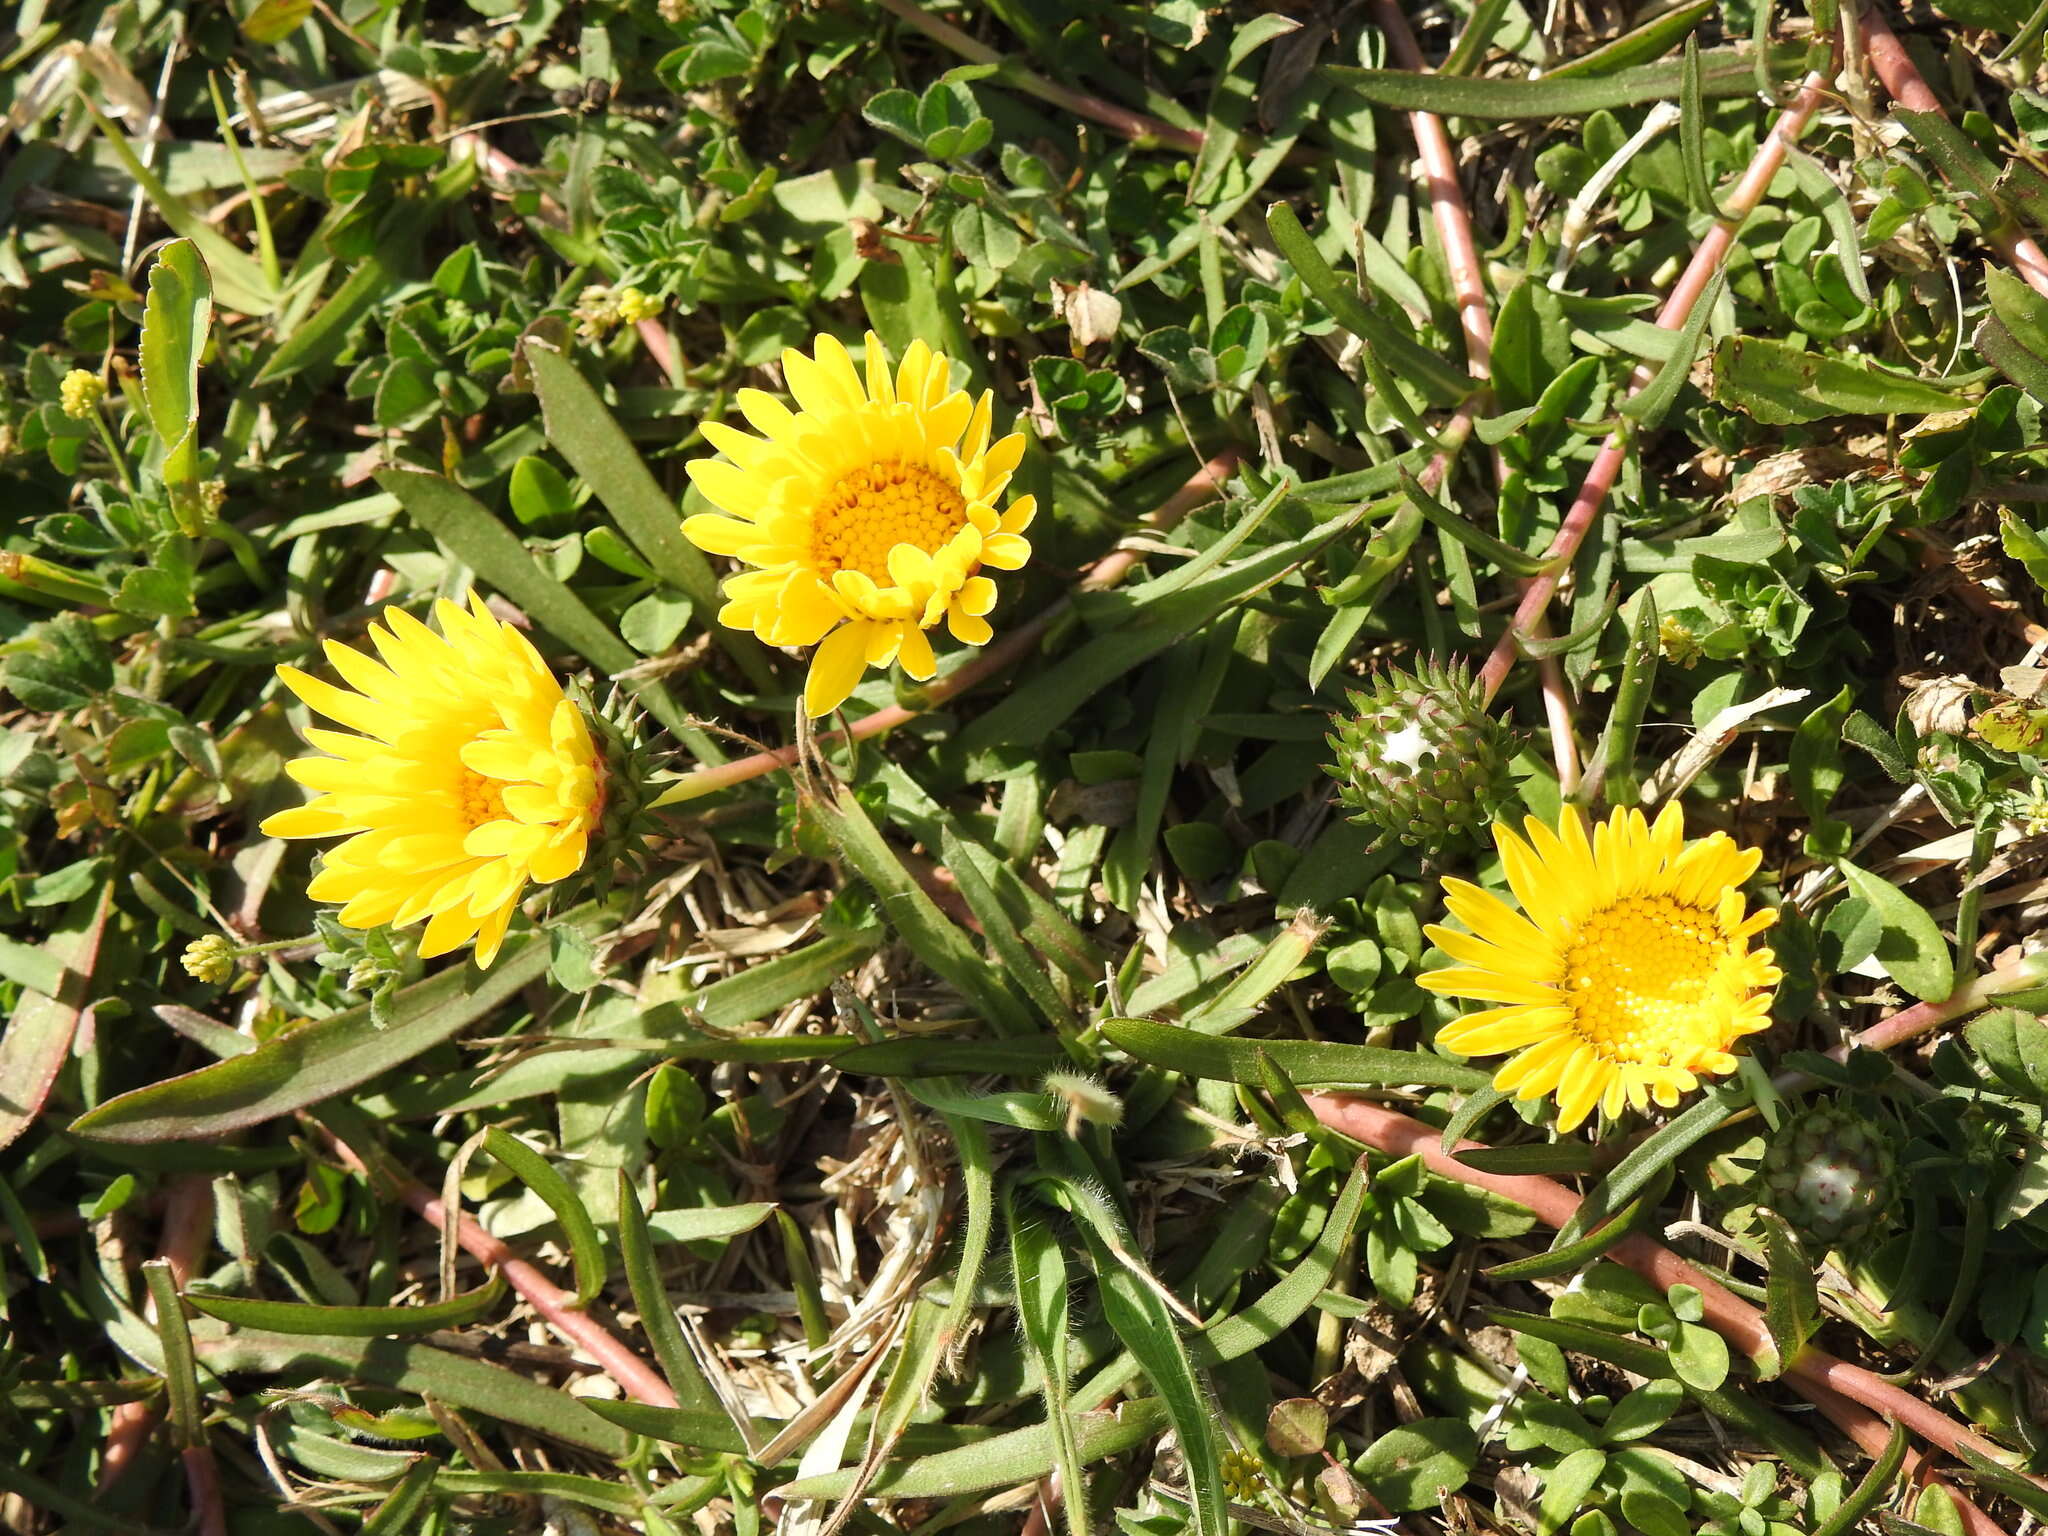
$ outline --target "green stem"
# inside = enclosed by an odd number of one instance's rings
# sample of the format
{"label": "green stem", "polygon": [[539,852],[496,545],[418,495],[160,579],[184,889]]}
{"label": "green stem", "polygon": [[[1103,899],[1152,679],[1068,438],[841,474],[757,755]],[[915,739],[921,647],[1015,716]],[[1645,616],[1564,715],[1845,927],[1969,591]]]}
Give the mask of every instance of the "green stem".
{"label": "green stem", "polygon": [[1980,878],[1995,849],[1999,820],[1986,814],[1977,824],[1973,838],[1967,879],[1958,904],[1956,923],[1956,959],[1955,974],[1959,977],[1974,976],[1978,970],[1975,954],[1983,889]]}
{"label": "green stem", "polygon": [[102,408],[96,403],[92,409],[91,418],[121,484],[131,497],[138,494],[137,487],[131,473],[125,456],[115,440]]}
{"label": "green stem", "polygon": [[1955,1333],[1965,1306],[1974,1298],[1986,1248],[1988,1233],[1987,1199],[1965,1199],[1966,1222],[1962,1250],[1946,1307],[1934,1330],[1911,1367],[1904,1371],[1887,1375],[1884,1379],[1902,1386],[1910,1386],[1933,1364]]}

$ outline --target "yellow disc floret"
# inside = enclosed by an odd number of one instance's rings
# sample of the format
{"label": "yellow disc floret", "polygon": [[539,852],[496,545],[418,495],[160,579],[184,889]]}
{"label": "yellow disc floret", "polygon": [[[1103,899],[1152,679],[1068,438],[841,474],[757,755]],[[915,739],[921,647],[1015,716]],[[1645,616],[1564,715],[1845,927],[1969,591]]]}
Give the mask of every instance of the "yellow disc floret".
{"label": "yellow disc floret", "polygon": [[785,351],[782,368],[797,410],[761,390],[741,390],[735,403],[757,436],[712,422],[702,429],[722,457],[693,460],[687,468],[697,487],[719,511],[687,518],[682,531],[700,548],[750,567],[726,580],[721,621],[781,646],[817,646],[804,699],[811,715],[825,714],[843,702],[867,668],[900,663],[914,679],[930,678],[937,664],[926,632],[944,621],[954,638],[970,646],[987,643],[997,589],[982,569],[1016,569],[1030,556],[1024,533],[1036,509],[1029,494],[1000,505],[1025,446],[1021,433],[994,440],[991,395],[974,399],[950,386],[950,363],[921,342],[913,342],[892,371],[875,335],[867,335],[862,370],[836,339],[820,335],[812,355]]}
{"label": "yellow disc floret", "polygon": [[1506,1005],[1467,1015],[1442,1029],[1439,1042],[1464,1055],[1514,1054],[1494,1079],[1497,1087],[1525,1099],[1555,1095],[1561,1131],[1573,1130],[1597,1107],[1616,1115],[1626,1106],[1672,1105],[1704,1075],[1734,1070],[1733,1042],[1767,1026],[1771,989],[1781,977],[1770,951],[1748,945],[1776,916],[1769,910],[1748,914],[1740,889],[1761,861],[1758,851],[1740,849],[1723,833],[1687,845],[1678,809],[1668,805],[1652,827],[1638,811],[1617,811],[1590,835],[1576,811],[1568,809],[1555,830],[1532,818],[1525,839],[1503,825],[1495,837],[1520,914],[1496,897],[1462,880],[1445,880],[1446,906],[1469,932],[1433,925],[1428,934],[1461,965],[1423,974],[1419,983],[1430,990]]}
{"label": "yellow disc floret", "polygon": [[279,668],[281,679],[309,706],[360,735],[312,727],[307,740],[327,753],[289,763],[291,776],[319,793],[307,805],[268,817],[262,831],[278,837],[342,837],[308,887],[315,900],[341,902],[340,922],[356,928],[427,921],[419,953],[434,957],[474,940],[479,965],[493,960],[527,884],[558,881],[580,868],[602,809],[600,758],[584,718],[518,628],[493,617],[473,592],[468,610],[446,600],[435,606],[440,634],[401,609],[389,609],[369,635],[381,661],[339,642],[327,642],[326,656],[350,688],[336,687],[289,666]]}

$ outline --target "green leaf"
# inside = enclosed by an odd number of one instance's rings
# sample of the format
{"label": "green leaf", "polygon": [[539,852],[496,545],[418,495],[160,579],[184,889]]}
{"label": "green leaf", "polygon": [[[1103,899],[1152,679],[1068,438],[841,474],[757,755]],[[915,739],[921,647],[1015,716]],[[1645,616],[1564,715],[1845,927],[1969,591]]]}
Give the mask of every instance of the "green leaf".
{"label": "green leaf", "polygon": [[1717,345],[1712,361],[1714,399],[1741,409],[1761,423],[1779,426],[1847,415],[1921,415],[1955,409],[1967,402],[1960,391],[1887,368],[1863,356],[1829,356],[1808,352],[1785,341],[1767,337],[1728,336]]}
{"label": "green leaf", "polygon": [[187,1290],[186,1299],[196,1310],[241,1328],[263,1329],[282,1334],[366,1338],[415,1335],[465,1326],[489,1315],[503,1296],[506,1284],[495,1272],[485,1283],[439,1303],[386,1306],[333,1306],[266,1300]]}
{"label": "green leaf", "polygon": [[[1047,1425],[1038,1424],[989,1437],[956,1449],[929,1453],[885,1464],[868,1490],[871,1497],[886,1496],[901,1499],[943,1499],[991,1489],[1019,1486],[1042,1478],[1054,1467],[1053,1436]],[[1168,1420],[1165,1405],[1156,1397],[1122,1402],[1115,1410],[1076,1414],[1077,1454],[1084,1465],[1122,1454],[1157,1436]],[[800,1477],[779,1490],[788,1498],[835,1499],[850,1489],[858,1469],[850,1468],[811,1477]]]}
{"label": "green leaf", "polygon": [[389,1005],[389,1019],[380,1027],[366,1003],[271,1038],[250,1052],[122,1094],[89,1111],[70,1126],[75,1135],[128,1144],[223,1136],[346,1092],[447,1039],[515,999],[522,988],[546,972],[548,944],[513,935],[490,970],[481,974],[461,963],[399,992]]}
{"label": "green leaf", "polygon": [[1368,1190],[1369,1174],[1362,1161],[1353,1170],[1310,1251],[1299,1260],[1294,1269],[1242,1311],[1207,1327],[1189,1341],[1192,1358],[1198,1366],[1212,1367],[1249,1354],[1265,1346],[1306,1313],[1324,1291],[1347,1246],[1351,1243]]}
{"label": "green leaf", "polygon": [[1838,865],[1851,890],[1869,905],[1883,927],[1875,954],[1884,971],[1915,997],[1934,1003],[1945,999],[1955,990],[1955,974],[1949,947],[1933,919],[1924,908],[1891,883],[1844,860]]}
{"label": "green leaf", "polygon": [[542,1154],[499,1127],[489,1127],[482,1146],[549,1206],[562,1228],[570,1249],[576,1281],[575,1293],[577,1306],[587,1306],[602,1290],[608,1274],[601,1240],[595,1225],[573,1186]]}
{"label": "green leaf", "polygon": [[1017,1300],[1018,1323],[1028,1351],[1039,1372],[1045,1408],[1044,1420],[1051,1433],[1053,1460],[1066,1494],[1068,1536],[1088,1536],[1092,1529],[1087,1506],[1087,1484],[1070,1406],[1068,1277],[1065,1253],[1044,1222],[1021,1216],[1013,1183],[1006,1182],[1002,1194],[1003,1223],[1010,1238],[1012,1283]]}
{"label": "green leaf", "polygon": [[1134,668],[1213,621],[1217,615],[1269,589],[1350,530],[1365,508],[1322,524],[1300,538],[1281,542],[1197,579],[1176,582],[1193,561],[1135,593],[1122,595],[1129,618],[1017,687],[1013,693],[970,723],[955,740],[954,751],[963,757],[1014,742],[1041,742],[1087,701]]}
{"label": "green leaf", "polygon": [[302,26],[312,14],[314,0],[259,0],[258,4],[241,20],[240,31],[247,41],[262,46],[273,46],[283,41]]}
{"label": "green leaf", "polygon": [[199,1363],[220,1376],[246,1374],[318,1376],[337,1381],[357,1381],[423,1396],[430,1395],[446,1405],[491,1417],[557,1441],[616,1459],[627,1454],[628,1436],[593,1413],[586,1401],[505,1368],[415,1342],[386,1338],[375,1339],[290,1335],[245,1328],[218,1339],[194,1341]]}
{"label": "green leaf", "polygon": [[1050,1162],[1075,1168],[1075,1175],[1048,1175],[1044,1182],[1072,1216],[1094,1266],[1102,1311],[1115,1333],[1159,1393],[1181,1448],[1194,1536],[1222,1536],[1229,1529],[1217,1421],[1202,1390],[1188,1346],[1155,1281],[1136,1267],[1138,1247],[1120,1216],[1086,1170],[1084,1160],[1065,1142],[1040,1142]]}
{"label": "green leaf", "polygon": [[2000,1008],[1972,1021],[1963,1031],[1968,1044],[2007,1088],[2023,1098],[2048,1102],[2048,1027],[2038,1016],[2016,1008]]}
{"label": "green leaf", "polygon": [[200,499],[197,430],[199,415],[198,382],[200,361],[211,327],[212,291],[206,267],[192,241],[181,239],[164,245],[150,269],[139,353],[141,384],[145,409],[161,449],[160,473],[180,529],[196,537],[208,518]]}
{"label": "green leaf", "polygon": [[921,960],[975,1004],[997,1033],[1014,1036],[1031,1034],[1036,1027],[1026,1007],[1009,991],[1005,979],[989,967],[958,928],[939,908],[905,869],[849,790],[838,790],[832,798],[808,797],[803,814],[815,818],[849,865],[875,893],[895,929]]}
{"label": "green leaf", "polygon": [[1777,1357],[1772,1362],[1759,1361],[1759,1375],[1769,1380],[1781,1373],[1784,1365],[1797,1359],[1816,1326],[1819,1308],[1814,1266],[1791,1226],[1778,1214],[1768,1210],[1759,1210],[1756,1217],[1764,1231],[1769,1262],[1767,1281],[1765,1319]]}
{"label": "green leaf", "polygon": [[1994,266],[1986,271],[1986,285],[1992,312],[1980,323],[1972,342],[1982,356],[2038,400],[2048,401],[2048,300],[2023,281]]}
{"label": "green leaf", "polygon": [[1552,1249],[1553,1255],[1579,1240],[1595,1224],[1603,1221],[1661,1176],[1681,1153],[1720,1127],[1732,1114],[1749,1103],[1749,1087],[1738,1077],[1713,1084],[1700,1101],[1658,1129],[1631,1150],[1587,1196],[1566,1226],[1560,1230]]}
{"label": "green leaf", "polygon": [[1988,227],[1995,227],[2003,216],[1997,193],[1998,169],[1959,128],[1938,111],[1930,112],[1894,108],[1893,117],[1906,127],[1920,148],[1956,190],[1980,206],[1969,210]]}
{"label": "green leaf", "polygon": [[170,191],[149,165],[145,164],[124,133],[103,115],[88,89],[78,96],[124,169],[140,189],[152,210],[179,236],[203,252],[211,281],[224,307],[250,316],[270,316],[280,301],[258,262]]}
{"label": "green leaf", "polygon": [[[450,479],[413,470],[388,469],[375,475],[379,485],[399,500],[409,515],[474,571],[487,586],[503,594],[599,670],[614,677],[635,667],[641,659],[565,585],[545,570],[522,541],[493,514]],[[706,733],[695,727],[659,681],[641,680],[631,685],[638,699],[705,765],[725,762],[725,755]]]}
{"label": "green leaf", "polygon": [[[1616,69],[1606,74],[1535,79],[1467,78],[1392,70],[1323,66],[1335,80],[1376,105],[1407,112],[1426,112],[1490,122],[1586,115],[1594,111],[1678,98],[1682,87],[1683,64],[1670,60]],[[1700,93],[1703,99],[1748,96],[1756,89],[1752,56],[1746,49],[1708,49],[1700,55]],[[1803,63],[1804,48],[1790,44],[1772,51],[1773,62],[1786,71]]]}
{"label": "green leaf", "polygon": [[1726,268],[1718,268],[1677,334],[1673,350],[1648,383],[1622,403],[1619,410],[1649,431],[1660,426],[1689,378],[1699,347],[1725,284]]}
{"label": "green leaf", "polygon": [[681,1331],[662,1275],[631,1173],[622,1167],[617,1174],[620,1249],[635,1307],[663,1374],[682,1408],[709,1413],[722,1411],[720,1401],[704,1374]]}
{"label": "green leaf", "polygon": [[[591,1399],[582,1400],[598,1417],[638,1435],[699,1450],[732,1455],[748,1455],[750,1448],[730,1416],[721,1410],[690,1408],[669,1408],[623,1400]],[[753,1426],[759,1435],[758,1443],[765,1443],[785,1426],[774,1421],[756,1420]]]}
{"label": "green leaf", "polygon": [[1356,1472],[1390,1513],[1399,1514],[1438,1508],[1444,1494],[1461,1489],[1478,1461],[1478,1443],[1470,1427],[1460,1418],[1424,1418],[1385,1432],[1368,1446],[1356,1463]]}
{"label": "green leaf", "polygon": [[415,1457],[397,1485],[360,1526],[357,1536],[409,1536],[423,1527],[425,1513],[430,1506],[437,1475],[443,1464],[430,1454]]}
{"label": "green leaf", "polygon": [[[655,481],[641,456],[573,360],[529,337],[524,350],[550,442],[611,514],[620,529],[660,578],[690,598],[699,612],[713,612],[717,606],[716,581],[704,554],[682,537],[679,505]],[[730,630],[713,631],[723,639],[744,638],[753,665],[748,674],[757,686],[772,687],[772,671],[758,645]]]}
{"label": "green leaf", "polygon": [[1469,375],[1394,326],[1342,280],[1323,257],[1289,205],[1276,201],[1267,209],[1267,226],[1277,247],[1328,314],[1365,345],[1379,352],[1382,361],[1402,379],[1415,381],[1436,403],[1448,405],[1463,401],[1474,388]]}
{"label": "green leaf", "polygon": [[82,1010],[88,999],[103,933],[113,903],[111,883],[70,909],[45,942],[45,953],[60,969],[60,985],[50,993],[26,985],[15,1003],[0,1042],[0,1140],[0,1149],[12,1144],[39,1116],[68,1058]]}
{"label": "green leaf", "polygon": [[1137,1059],[1200,1078],[1259,1085],[1262,1081],[1258,1057],[1266,1054],[1299,1086],[1359,1086],[1423,1085],[1475,1090],[1488,1088],[1492,1076],[1483,1070],[1424,1053],[1345,1044],[1283,1039],[1257,1040],[1226,1038],[1146,1019],[1109,1018],[1098,1026],[1103,1039]]}

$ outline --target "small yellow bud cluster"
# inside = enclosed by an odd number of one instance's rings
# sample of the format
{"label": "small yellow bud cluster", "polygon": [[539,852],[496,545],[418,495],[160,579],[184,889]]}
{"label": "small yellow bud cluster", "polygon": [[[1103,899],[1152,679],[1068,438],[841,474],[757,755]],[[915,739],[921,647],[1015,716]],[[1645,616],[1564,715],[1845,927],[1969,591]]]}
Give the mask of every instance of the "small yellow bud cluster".
{"label": "small yellow bud cluster", "polygon": [[183,953],[181,962],[186,972],[196,980],[210,985],[225,982],[233,973],[238,950],[229,940],[218,934],[208,934],[189,945]]}
{"label": "small yellow bud cluster", "polygon": [[1702,654],[1702,647],[1697,636],[1690,626],[1675,617],[1665,617],[1659,623],[1659,646],[1662,658],[1688,670],[1695,665]]}
{"label": "small yellow bud cluster", "polygon": [[581,336],[590,341],[601,340],[618,324],[635,324],[661,314],[664,301],[650,296],[637,287],[629,286],[615,291],[606,285],[590,285],[582,290],[573,313]]}
{"label": "small yellow bud cluster", "polygon": [[663,300],[649,296],[637,287],[629,286],[618,292],[616,303],[619,320],[625,324],[636,324],[655,317],[662,313],[664,306]]}
{"label": "small yellow bud cluster", "polygon": [[1225,1451],[1221,1459],[1221,1471],[1226,1493],[1234,1502],[1249,1503],[1259,1497],[1268,1486],[1263,1463],[1254,1455],[1234,1448]]}
{"label": "small yellow bud cluster", "polygon": [[204,510],[208,515],[217,517],[223,509],[227,500],[227,486],[224,479],[216,477],[203,481],[199,488],[200,501]]}
{"label": "small yellow bud cluster", "polygon": [[74,369],[67,373],[60,385],[60,403],[66,416],[81,420],[89,417],[107,392],[104,380],[96,373],[83,369]]}
{"label": "small yellow bud cluster", "polygon": [[658,0],[657,9],[662,20],[673,26],[681,26],[694,18],[696,8],[695,0]]}
{"label": "small yellow bud cluster", "polygon": [[2032,781],[2027,791],[2019,796],[2015,811],[2015,817],[2024,836],[2033,837],[2048,833],[2048,779],[2037,778]]}

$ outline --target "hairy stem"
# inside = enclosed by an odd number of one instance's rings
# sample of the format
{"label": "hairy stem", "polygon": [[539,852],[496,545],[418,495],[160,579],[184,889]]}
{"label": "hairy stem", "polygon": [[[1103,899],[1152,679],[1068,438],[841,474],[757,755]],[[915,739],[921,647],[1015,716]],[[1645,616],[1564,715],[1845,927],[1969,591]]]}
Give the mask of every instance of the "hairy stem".
{"label": "hairy stem", "polygon": [[[1948,115],[1913,63],[1906,49],[1890,28],[1875,4],[1862,11],[1864,40],[1871,63],[1894,102],[1909,111]],[[1988,238],[2030,287],[2048,296],[2048,255],[2038,243],[2002,218],[1986,232]]]}
{"label": "hairy stem", "polygon": [[[1723,202],[1721,216],[1702,241],[1657,316],[1655,325],[1670,332],[1682,329],[1731,248],[1738,229],[1761,200],[1770,183],[1828,93],[1827,76],[1817,70],[1808,75],[1792,104],[1783,112],[1735,188]],[[1532,634],[1535,622],[1545,614],[1560,579],[1600,515],[1626,457],[1630,434],[1620,428],[1608,436],[1544,557],[1557,568],[1531,580],[1512,619],[1481,671],[1482,694],[1490,701],[1505,680],[1517,655],[1517,636]],[[1654,378],[1658,369],[1645,362],[1632,373],[1626,391],[1633,396]]]}
{"label": "hairy stem", "polygon": [[[1461,329],[1465,338],[1468,371],[1475,380],[1490,381],[1493,334],[1482,259],[1476,245],[1453,144],[1440,116],[1420,111],[1407,114],[1430,195],[1432,212],[1458,308]],[[1580,768],[1571,700],[1559,657],[1543,656],[1538,665],[1554,761],[1562,790],[1569,795],[1578,783]],[[1376,11],[1396,61],[1405,69],[1424,72],[1426,63],[1397,0],[1379,0]],[[1504,484],[1509,470],[1498,448],[1493,453],[1496,486]],[[1531,633],[1540,638],[1546,629],[1540,619]]]}
{"label": "hairy stem", "polygon": [[[1810,1345],[1785,1370],[1784,1380],[1821,1410],[1870,1457],[1882,1455],[1889,1435],[1887,1419],[1895,1420],[1932,1445],[1958,1458],[1963,1449],[2007,1465],[2011,1454],[1914,1395],[1866,1370]],[[1563,1227],[1577,1212],[1582,1198],[1560,1183],[1543,1176],[1494,1174],[1470,1168],[1443,1148],[1440,1131],[1374,1102],[1312,1093],[1306,1101],[1324,1125],[1395,1157],[1417,1156],[1439,1177],[1493,1192],[1527,1208],[1549,1227]],[[1774,1347],[1763,1315],[1712,1277],[1660,1243],[1640,1234],[1623,1238],[1607,1255],[1667,1291],[1680,1284],[1694,1287],[1701,1295],[1706,1321],[1746,1355],[1760,1356]],[[1954,1490],[1948,1489],[1973,1536],[1991,1536],[2001,1528]],[[1484,1150],[1483,1144],[1461,1140],[1453,1151]]]}
{"label": "hairy stem", "polygon": [[[456,1238],[463,1248],[481,1262],[497,1270],[514,1290],[534,1307],[551,1329],[598,1364],[634,1400],[660,1407],[676,1408],[678,1400],[660,1376],[602,1324],[577,1307],[574,1296],[560,1288],[464,1212],[456,1215]],[[426,1187],[386,1166],[374,1149],[357,1150],[325,1125],[312,1122],[324,1141],[344,1163],[411,1208],[438,1231],[443,1227],[446,1213],[441,1199]]]}

